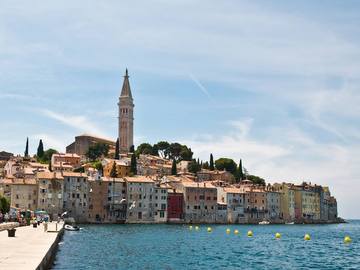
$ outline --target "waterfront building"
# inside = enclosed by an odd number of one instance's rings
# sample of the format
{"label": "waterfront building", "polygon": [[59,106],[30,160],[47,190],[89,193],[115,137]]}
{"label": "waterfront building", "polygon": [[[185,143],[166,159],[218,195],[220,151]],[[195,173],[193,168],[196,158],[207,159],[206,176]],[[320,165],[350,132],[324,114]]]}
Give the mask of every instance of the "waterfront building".
{"label": "waterfront building", "polygon": [[142,176],[138,176],[134,177],[125,177],[126,184],[127,188],[127,223],[150,223],[154,222],[154,212],[155,208],[154,195],[154,190],[155,182],[150,178]]}
{"label": "waterfront building", "polygon": [[328,187],[322,187],[320,193],[320,219],[323,221],[327,221],[329,218],[329,203],[331,195]]}
{"label": "waterfront building", "polygon": [[81,159],[80,156],[74,153],[56,153],[58,154],[53,154],[51,158],[51,167],[53,171],[73,171],[73,169],[80,167],[81,163],[80,164]]}
{"label": "waterfront building", "polygon": [[110,177],[111,171],[113,167],[114,162],[115,164],[117,176],[116,174],[116,178],[120,178],[131,175],[130,174],[131,166],[131,159],[127,157],[122,157],[122,158],[118,160],[116,159],[112,159],[106,158],[102,160],[103,171],[103,175],[106,177]]}
{"label": "waterfront building", "polygon": [[120,150],[120,153],[124,153],[127,154],[133,145],[133,141],[134,115],[134,104],[129,81],[128,70],[126,69],[122,88],[121,93],[118,104],[119,111],[118,134]]}
{"label": "waterfront building", "polygon": [[107,139],[94,136],[86,134],[84,134],[75,137],[75,141],[66,147],[66,153],[73,153],[78,155],[82,157],[85,156],[90,146],[92,146],[98,143],[101,143],[109,145],[109,152],[114,152],[116,143],[114,141]]}
{"label": "waterfront building", "polygon": [[168,222],[179,222],[183,220],[183,216],[184,214],[183,210],[184,202],[183,193],[178,191],[174,188],[169,188],[168,191],[168,195],[167,212]]}
{"label": "waterfront building", "polygon": [[227,217],[225,221],[225,222],[230,223],[245,223],[245,215],[244,211],[245,201],[245,193],[240,190],[239,188],[231,187],[217,187],[218,193],[218,202],[221,203],[225,204],[227,208]]}
{"label": "waterfront building", "polygon": [[178,189],[184,194],[184,216],[185,222],[194,223],[212,223],[216,222],[217,200],[217,188],[210,183],[204,182],[202,183],[190,181],[182,181],[174,185]]}
{"label": "waterfront building", "polygon": [[69,216],[73,218],[78,222],[86,222],[88,215],[88,186],[87,175],[83,173],[71,172],[63,172],[63,179],[64,177],[63,186],[63,211],[67,211]]}
{"label": "waterfront building", "polygon": [[167,206],[168,198],[168,186],[163,184],[155,184],[154,189],[154,205],[155,203],[154,211],[154,222],[157,223],[163,223],[167,222],[167,212],[168,204]]}
{"label": "waterfront building", "polygon": [[266,190],[267,200],[267,204],[268,216],[271,221],[278,222],[280,221],[281,206],[280,203],[280,193],[272,190],[271,189],[267,189],[269,190]]}
{"label": "waterfront building", "polygon": [[10,184],[11,190],[11,197],[10,201],[11,203],[11,207],[12,207],[23,210],[30,210],[34,211],[37,209],[38,191],[38,187],[37,183],[35,179],[28,179],[22,178],[24,179],[12,179]]}
{"label": "waterfront building", "polygon": [[119,178],[103,177],[102,179],[104,182],[108,182],[107,187],[108,185],[107,206],[108,212],[107,221],[111,223],[125,223],[126,219],[127,207],[127,184],[123,178]]}
{"label": "waterfront building", "polygon": [[338,218],[337,205],[337,201],[335,197],[331,196],[329,199],[328,210],[328,220],[331,221],[336,221]]}
{"label": "waterfront building", "polygon": [[37,172],[38,190],[38,209],[45,211],[49,214],[51,218],[56,219],[60,213],[61,215],[63,211],[63,186],[64,178],[61,173],[55,172]]}
{"label": "waterfront building", "polygon": [[293,184],[286,183],[282,183],[280,184],[276,183],[272,185],[274,189],[280,193],[280,213],[279,217],[286,222],[291,222],[295,220],[295,192],[293,188]]}
{"label": "waterfront building", "polygon": [[88,204],[89,202],[88,212],[88,216],[87,221],[91,223],[108,223],[109,221],[108,217],[109,213],[108,208],[109,210],[108,203],[108,187],[109,181],[105,181],[101,178],[97,179],[88,179],[89,189],[89,197]]}

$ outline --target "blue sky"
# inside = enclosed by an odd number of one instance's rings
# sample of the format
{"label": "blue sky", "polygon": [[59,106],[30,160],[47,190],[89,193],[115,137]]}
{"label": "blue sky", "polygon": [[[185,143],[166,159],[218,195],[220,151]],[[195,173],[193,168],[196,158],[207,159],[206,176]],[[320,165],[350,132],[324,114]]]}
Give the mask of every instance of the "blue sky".
{"label": "blue sky", "polygon": [[360,1],[266,1],[150,1],[30,1],[0,1],[0,110],[1,116],[0,149],[23,154],[26,136],[30,138],[31,151],[35,153],[39,138],[43,139],[46,147],[52,147],[63,151],[75,136],[85,132],[115,139],[117,128],[117,102],[125,69],[129,69],[131,85],[135,102],[135,143],[165,140],[182,142],[192,147],[196,157],[206,160],[211,152],[217,157],[224,156],[243,160],[244,166],[252,173],[262,176],[271,182],[280,181],[298,182],[305,180],[329,186],[339,202],[340,215],[349,218],[360,218],[360,210],[353,207],[359,203],[360,147]]}

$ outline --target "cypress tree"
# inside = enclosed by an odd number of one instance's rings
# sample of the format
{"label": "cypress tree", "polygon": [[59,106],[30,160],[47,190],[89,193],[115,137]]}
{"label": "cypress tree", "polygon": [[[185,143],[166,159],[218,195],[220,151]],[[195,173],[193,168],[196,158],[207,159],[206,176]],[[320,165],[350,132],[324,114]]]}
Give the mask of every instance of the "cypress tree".
{"label": "cypress tree", "polygon": [[209,168],[212,172],[214,169],[214,162],[212,152],[210,155],[210,161]]}
{"label": "cypress tree", "polygon": [[133,144],[130,148],[130,153],[135,153],[135,147]]}
{"label": "cypress tree", "polygon": [[42,140],[40,139],[38,148],[37,149],[37,158],[40,159],[44,156],[44,149]]}
{"label": "cypress tree", "polygon": [[24,157],[28,157],[29,155],[29,141],[27,136],[26,146],[24,154]]}
{"label": "cypress tree", "polygon": [[118,159],[120,158],[119,147],[120,147],[119,144],[119,138],[117,138],[116,143],[115,155],[115,159],[119,160]]}
{"label": "cypress tree", "polygon": [[52,172],[52,171],[51,158],[49,161],[49,171]]}
{"label": "cypress tree", "polygon": [[171,173],[173,175],[177,175],[177,168],[175,159],[173,159]]}
{"label": "cypress tree", "polygon": [[118,176],[117,175],[116,165],[114,161],[112,167],[110,174],[110,177],[114,178]]}
{"label": "cypress tree", "polygon": [[243,170],[242,165],[242,161],[240,158],[239,166],[239,170],[238,168],[239,172],[239,179],[240,181],[244,179]]}
{"label": "cypress tree", "polygon": [[131,159],[130,172],[134,175],[138,174],[137,173],[137,166],[136,155],[134,154],[132,154]]}

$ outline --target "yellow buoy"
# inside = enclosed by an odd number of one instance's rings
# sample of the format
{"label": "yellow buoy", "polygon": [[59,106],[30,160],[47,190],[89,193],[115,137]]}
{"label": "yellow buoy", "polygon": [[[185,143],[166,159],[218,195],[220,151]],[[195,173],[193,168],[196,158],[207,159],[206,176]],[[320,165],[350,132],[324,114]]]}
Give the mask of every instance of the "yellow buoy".
{"label": "yellow buoy", "polygon": [[276,233],[275,236],[276,239],[280,239],[281,238],[281,234],[280,233]]}
{"label": "yellow buoy", "polygon": [[350,236],[345,236],[344,240],[345,241],[343,242],[347,244],[352,242],[352,238],[351,240]]}
{"label": "yellow buoy", "polygon": [[208,227],[207,230],[207,232],[212,232],[212,231],[211,227]]}
{"label": "yellow buoy", "polygon": [[234,230],[234,234],[236,235],[240,232],[237,230],[238,229]]}
{"label": "yellow buoy", "polygon": [[226,230],[226,234],[230,234],[231,231],[228,227]]}
{"label": "yellow buoy", "polygon": [[193,228],[190,224],[189,229],[190,230],[194,229]]}
{"label": "yellow buoy", "polygon": [[311,238],[309,234],[305,234],[304,239],[304,240],[308,241],[312,239]]}
{"label": "yellow buoy", "polygon": [[195,226],[195,230],[199,231],[197,230],[199,230],[199,226]]}
{"label": "yellow buoy", "polygon": [[253,232],[251,230],[249,231],[248,231],[247,235],[248,237],[252,237],[253,236]]}

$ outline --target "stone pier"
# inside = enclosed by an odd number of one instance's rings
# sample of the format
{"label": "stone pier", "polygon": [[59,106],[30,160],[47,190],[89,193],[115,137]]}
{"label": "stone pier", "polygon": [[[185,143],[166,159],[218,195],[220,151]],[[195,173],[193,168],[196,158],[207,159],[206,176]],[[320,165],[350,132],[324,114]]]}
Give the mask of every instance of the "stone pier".
{"label": "stone pier", "polygon": [[7,230],[0,232],[0,270],[31,270],[40,269],[38,270],[48,269],[56,252],[58,244],[63,233],[63,223],[51,222],[53,223],[48,223],[48,232],[43,231],[45,226],[41,225],[34,229],[33,226],[17,227],[15,237],[8,237],[8,233]]}

